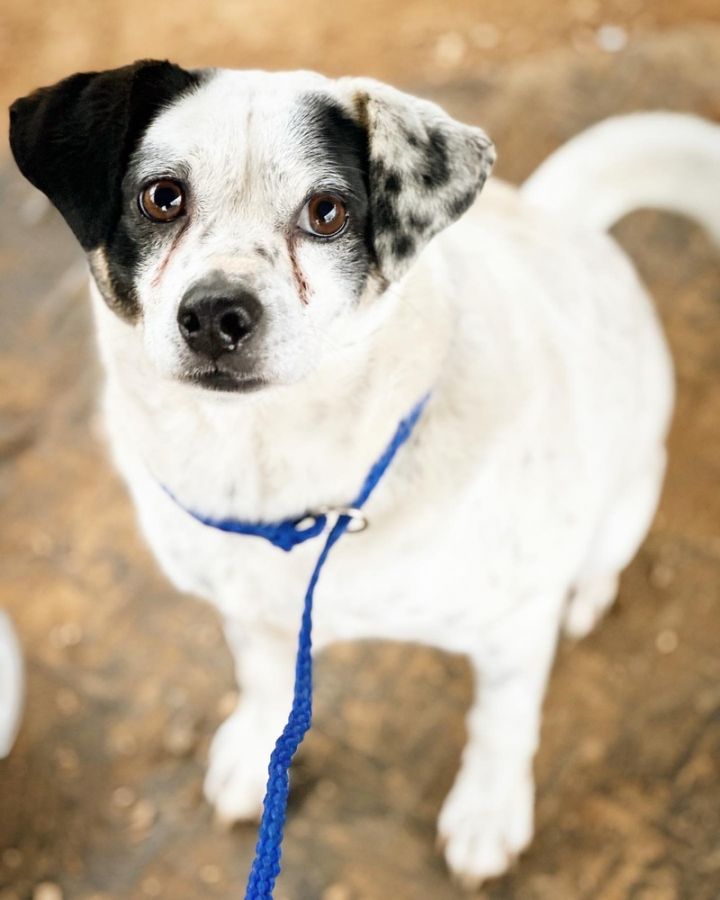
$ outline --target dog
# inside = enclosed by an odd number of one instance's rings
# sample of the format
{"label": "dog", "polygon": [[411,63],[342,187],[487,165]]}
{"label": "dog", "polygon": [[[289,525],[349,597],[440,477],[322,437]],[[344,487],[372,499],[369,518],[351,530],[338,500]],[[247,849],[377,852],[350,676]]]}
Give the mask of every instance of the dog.
{"label": "dog", "polygon": [[144,535],[175,586],[207,599],[219,608],[243,693],[212,742],[204,793],[224,820],[254,819],[262,806],[270,752],[289,712],[302,595],[319,548],[310,540],[286,555],[260,539],[220,533],[187,514],[270,523],[347,505],[402,418],[427,393],[431,396],[419,424],[366,508],[369,527],[340,541],[317,588],[314,647],[366,637],[420,642],[468,656],[477,681],[460,771],[439,815],[439,835],[451,873],[470,887],[501,874],[532,839],[533,767],[546,682],[561,629],[577,638],[588,633],[616,596],[619,574],[635,554],[651,523],[662,485],[673,398],[672,365],[654,309],[630,261],[605,230],[637,206],[664,206],[690,214],[720,239],[720,127],[686,115],[638,114],[601,123],[557,151],[520,190],[491,178],[478,200],[496,155],[484,131],[455,121],[438,106],[369,79],[214,69],[189,71],[168,62],[146,60],[112,71],[78,74],[17,101],[11,108],[11,146],[20,171],[57,206],[87,254],[100,350],[107,374],[103,404],[112,454],[131,491]]}

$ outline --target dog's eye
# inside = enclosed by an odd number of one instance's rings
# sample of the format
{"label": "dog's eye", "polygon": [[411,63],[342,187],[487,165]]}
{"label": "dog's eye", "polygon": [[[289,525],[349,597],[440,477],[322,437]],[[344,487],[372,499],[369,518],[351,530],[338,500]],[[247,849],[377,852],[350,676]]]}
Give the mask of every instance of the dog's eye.
{"label": "dog's eye", "polygon": [[303,208],[299,217],[298,224],[301,229],[311,234],[321,237],[330,237],[338,235],[344,228],[349,220],[349,216],[345,204],[341,198],[333,194],[321,193],[311,197]]}
{"label": "dog's eye", "polygon": [[177,182],[167,179],[162,179],[145,186],[139,196],[139,206],[143,214],[152,221],[165,223],[173,221],[185,212],[185,197],[183,187]]}

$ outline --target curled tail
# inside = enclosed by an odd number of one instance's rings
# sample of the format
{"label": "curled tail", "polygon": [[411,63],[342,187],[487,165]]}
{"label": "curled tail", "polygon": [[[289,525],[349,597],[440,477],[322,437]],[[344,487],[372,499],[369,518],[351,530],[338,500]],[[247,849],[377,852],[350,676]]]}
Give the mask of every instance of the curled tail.
{"label": "curled tail", "polygon": [[684,214],[704,225],[720,245],[720,126],[692,115],[661,112],[644,112],[612,118],[591,127],[561,147],[547,159],[523,185],[521,191],[528,200],[587,226],[607,229],[629,212],[641,208],[660,208]]}

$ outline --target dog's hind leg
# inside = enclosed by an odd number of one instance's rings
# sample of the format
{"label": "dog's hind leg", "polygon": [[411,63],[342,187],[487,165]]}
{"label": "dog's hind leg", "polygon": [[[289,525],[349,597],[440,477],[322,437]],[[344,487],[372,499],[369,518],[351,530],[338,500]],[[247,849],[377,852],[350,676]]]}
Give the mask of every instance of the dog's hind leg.
{"label": "dog's hind leg", "polygon": [[504,873],[517,855],[529,844],[533,833],[534,782],[532,768],[539,737],[541,709],[548,675],[554,655],[565,589],[557,589],[528,600],[483,635],[481,644],[471,658],[476,674],[476,700],[467,717],[468,740],[463,753],[461,768],[440,813],[437,830],[450,870],[465,887],[475,887],[484,880]]}
{"label": "dog's hind leg", "polygon": [[228,823],[259,818],[268,776],[268,764],[273,747],[287,720],[292,701],[296,649],[294,637],[265,630],[250,630],[236,622],[226,621],[225,632],[235,663],[241,694],[236,709],[223,723],[213,739],[209,756],[209,765],[204,787],[205,796],[214,807],[219,818]]}
{"label": "dog's hind leg", "polygon": [[658,504],[665,470],[666,454],[664,447],[660,447],[646,466],[624,481],[621,489],[613,499],[593,539],[588,557],[570,593],[563,624],[566,635],[580,639],[588,634],[614,601],[617,595],[620,572],[627,566],[637,552],[649,529]]}

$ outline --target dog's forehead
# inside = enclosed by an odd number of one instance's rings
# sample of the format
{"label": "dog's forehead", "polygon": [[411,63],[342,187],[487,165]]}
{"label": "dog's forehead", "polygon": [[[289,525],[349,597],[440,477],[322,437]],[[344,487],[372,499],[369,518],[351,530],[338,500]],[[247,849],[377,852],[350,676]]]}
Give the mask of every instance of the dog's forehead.
{"label": "dog's forehead", "polygon": [[[328,180],[342,186],[344,172],[355,148],[344,143],[340,132],[349,112],[340,105],[333,80],[308,72],[281,73],[223,70],[210,70],[196,90],[184,96],[156,117],[143,138],[138,155],[137,164],[139,175],[154,176],[164,163],[188,170],[195,177],[209,183],[221,173],[256,186],[260,183],[305,191],[309,182]],[[350,144],[357,144],[355,135]]]}

